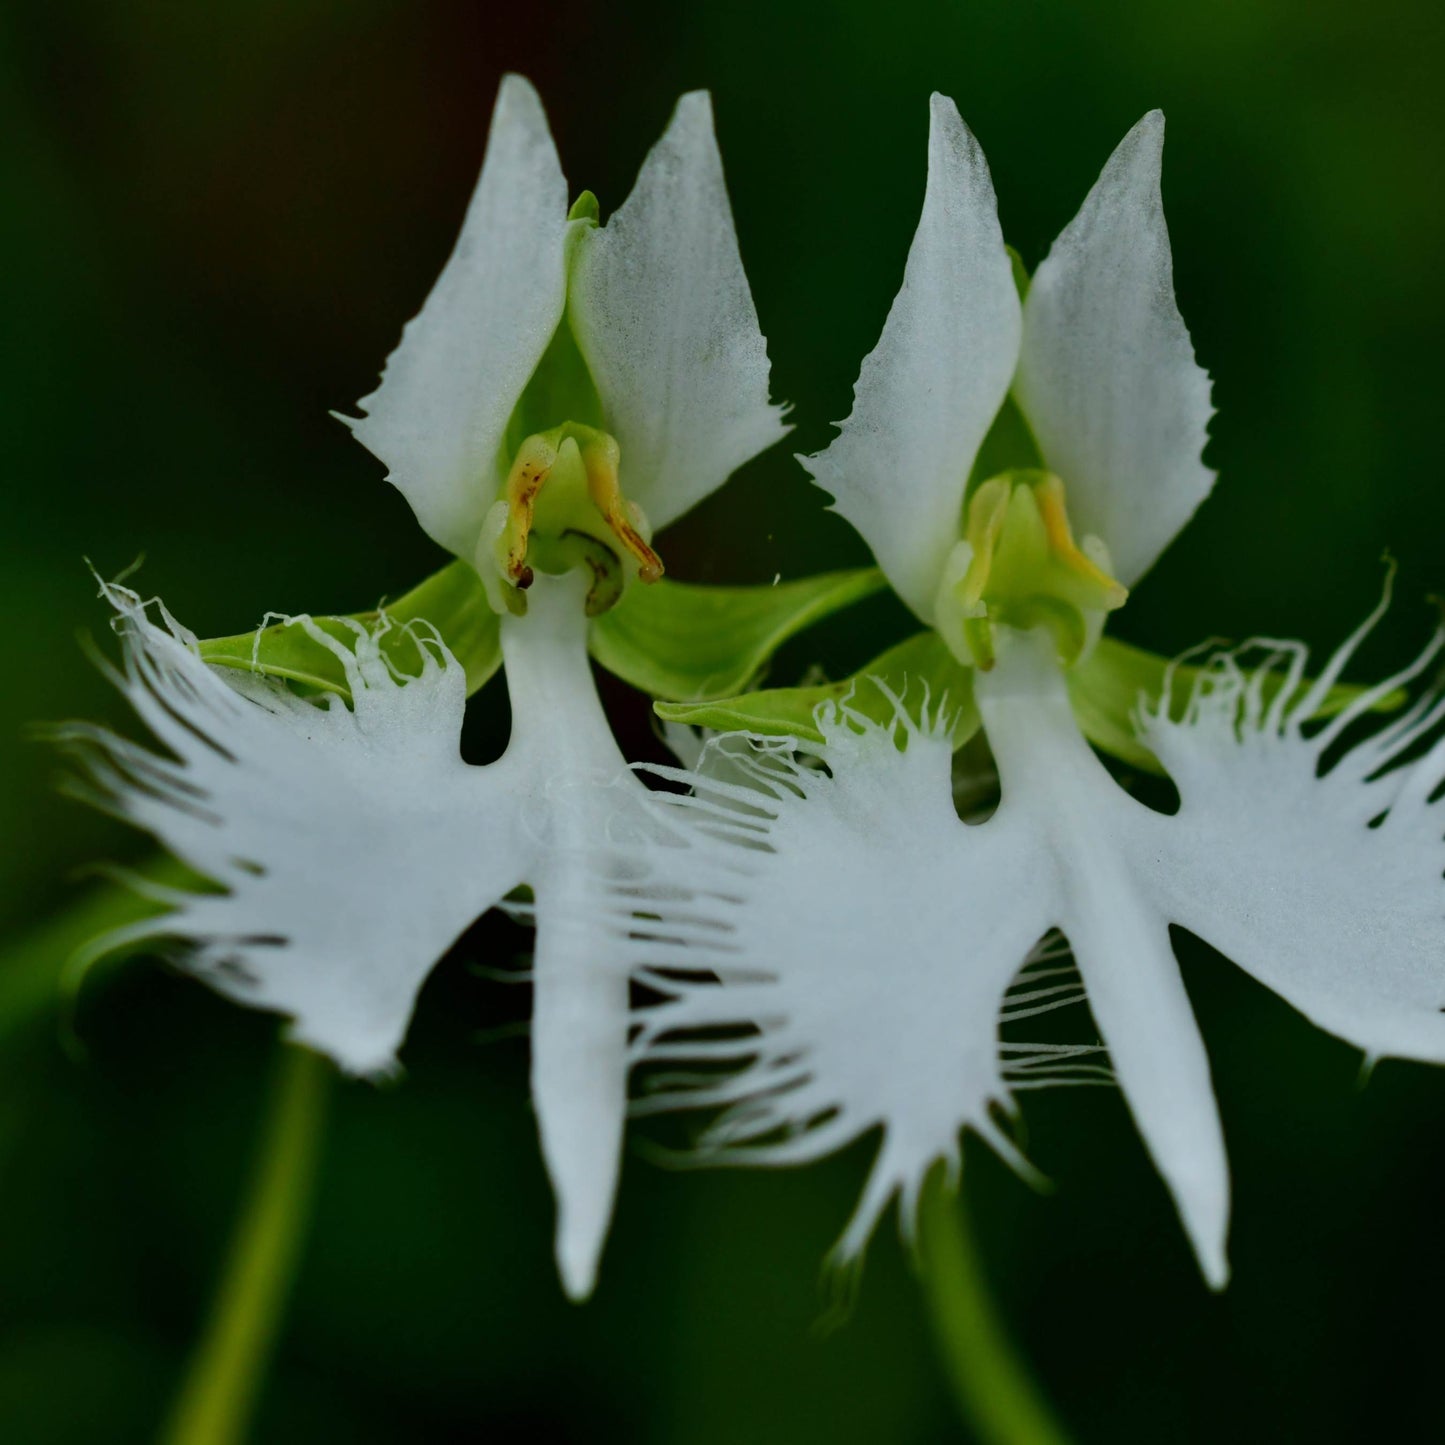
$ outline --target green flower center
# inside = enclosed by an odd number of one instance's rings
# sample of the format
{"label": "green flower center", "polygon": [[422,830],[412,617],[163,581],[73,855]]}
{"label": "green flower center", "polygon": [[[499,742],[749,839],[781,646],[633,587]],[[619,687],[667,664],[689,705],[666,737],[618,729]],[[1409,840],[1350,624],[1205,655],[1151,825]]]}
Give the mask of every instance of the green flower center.
{"label": "green flower center", "polygon": [[1105,615],[1123,605],[1128,591],[1109,574],[1110,562],[1104,543],[1088,535],[1077,544],[1068,518],[1064,485],[1055,474],[1038,468],[1020,468],[998,474],[976,485],[967,505],[964,536],[950,554],[935,601],[936,627],[959,662],[986,670],[994,665],[997,626],[1026,630],[1046,626],[1053,635],[1061,663],[1071,667],[1085,656],[1100,636]]}
{"label": "green flower center", "polygon": [[614,437],[592,426],[571,422],[526,437],[516,449],[501,496],[489,512],[475,559],[494,610],[521,615],[526,612],[526,593],[537,571],[559,575],[581,565],[594,575],[586,600],[587,616],[597,616],[616,604],[632,577],[649,584],[663,577],[663,563],[650,544],[651,530],[640,508],[623,495],[619,480],[620,449]]}

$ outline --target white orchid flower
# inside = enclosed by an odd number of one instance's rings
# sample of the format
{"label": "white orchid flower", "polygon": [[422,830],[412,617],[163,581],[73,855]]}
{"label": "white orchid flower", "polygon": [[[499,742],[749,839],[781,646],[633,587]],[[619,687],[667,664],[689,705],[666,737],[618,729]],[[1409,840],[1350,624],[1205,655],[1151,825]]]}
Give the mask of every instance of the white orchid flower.
{"label": "white orchid flower", "polygon": [[[1175,923],[1212,944],[1323,1027],[1374,1055],[1445,1061],[1445,815],[1433,802],[1445,774],[1445,741],[1424,746],[1445,715],[1438,691],[1363,738],[1366,716],[1440,651],[1438,634],[1410,668],[1318,721],[1377,612],[1309,682],[1300,643],[1260,642],[1177,674],[1135,713],[1136,740],[1173,778],[1181,805],[1167,816],[1126,794],[1086,742],[1070,675],[1095,645],[1104,619],[1205,498],[1214,478],[1201,462],[1210,395],[1175,303],[1159,189],[1163,118],[1151,113],[1126,138],[1019,301],[984,159],[950,101],[934,97],[924,212],[883,337],[861,370],[852,417],[811,469],[872,547],[895,588],[948,645],[962,690],[943,698],[893,664],[829,702],[792,738],[727,739],[726,771],[678,772],[695,793],[656,804],[694,826],[689,846],[655,849],[656,923],[638,950],[667,1001],[643,1017],[640,1058],[743,1062],[740,1071],[662,1093],[663,1105],[729,1105],[708,1139],[722,1158],[781,1163],[812,1158],[878,1127],[883,1141],[864,1199],[839,1248],[856,1257],[888,1200],[901,1191],[907,1225],[925,1174],[940,1159],[956,1170],[964,1125],[1008,1149],[989,1111],[1020,1088],[1089,1067],[1079,1048],[998,1044],[998,1023],[1073,995],[1068,976],[1019,968],[1052,929],[1067,937],[1117,1080],[1213,1285],[1227,1280],[1228,1169],[1207,1057],[1169,941]],[[975,707],[998,769],[1001,804],[985,823],[961,822],[949,786],[956,721]],[[768,693],[719,711],[763,716]]]}
{"label": "white orchid flower", "polygon": [[[439,626],[460,596],[471,634],[499,643],[512,707],[512,741],[495,765],[468,767],[457,748],[466,696],[496,661],[464,662],[420,623],[287,619],[279,645],[309,648],[308,669],[273,665],[270,679],[245,672],[246,653],[207,652],[166,613],[158,625],[131,591],[107,586],[127,656],[121,686],[172,758],[90,732],[103,799],[225,891],[165,895],[173,911],[140,931],[190,941],[189,966],[234,998],[292,1016],[294,1035],[360,1075],[390,1070],[425,975],[475,917],[525,883],[535,898],[533,1088],[544,1154],[558,1199],[557,1257],[567,1291],[589,1293],[614,1197],[625,1106],[629,963],[626,930],[591,925],[585,907],[594,879],[625,867],[624,839],[647,820],[636,800],[647,792],[621,757],[596,695],[588,657],[589,628],[633,580],[654,581],[663,569],[650,538],[787,430],[768,394],[769,363],[737,247],[706,94],[685,95],[625,204],[601,227],[590,196],[573,208],[539,100],[526,81],[509,76],[500,89],[483,170],[455,250],[352,430],[384,462],[426,531],[463,561],[414,593],[405,612]],[[276,676],[317,680],[350,699],[300,697]]]}

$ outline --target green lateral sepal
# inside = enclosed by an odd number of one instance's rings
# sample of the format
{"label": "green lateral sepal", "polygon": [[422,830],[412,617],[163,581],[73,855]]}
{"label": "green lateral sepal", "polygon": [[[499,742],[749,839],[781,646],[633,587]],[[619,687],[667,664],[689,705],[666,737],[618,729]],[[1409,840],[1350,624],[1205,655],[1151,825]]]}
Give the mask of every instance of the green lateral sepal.
{"label": "green lateral sepal", "polygon": [[[312,619],[323,631],[349,645],[354,635],[347,623],[356,621],[374,629],[384,616],[391,625],[381,636],[381,647],[400,674],[415,676],[422,670],[418,636],[407,623],[429,623],[465,670],[469,695],[479,690],[501,667],[499,618],[488,604],[480,578],[472,567],[459,561],[450,564],[398,599],[378,610],[341,617],[320,616]],[[200,656],[209,663],[258,673],[348,697],[345,675],[338,659],[294,621],[284,621],[248,633],[200,642]]]}
{"label": "green lateral sepal", "polygon": [[696,703],[733,698],[747,689],[780,646],[801,631],[837,611],[883,590],[887,583],[877,568],[829,573],[770,586],[711,586],[663,580],[650,586],[630,587],[616,606],[595,619],[590,632],[591,654],[603,667],[650,696],[670,702]]}
{"label": "green lateral sepal", "polygon": [[941,709],[952,718],[952,741],[956,750],[977,732],[981,723],[973,698],[972,669],[959,665],[935,631],[924,631],[889,649],[846,680],[810,686],[762,690],[712,701],[655,703],[655,711],[663,720],[725,731],[746,731],[773,736],[789,736],[812,742],[824,741],[815,716],[820,705],[840,701],[884,725],[895,716],[893,697],[900,699],[907,715],[921,722],[925,697],[931,716]]}

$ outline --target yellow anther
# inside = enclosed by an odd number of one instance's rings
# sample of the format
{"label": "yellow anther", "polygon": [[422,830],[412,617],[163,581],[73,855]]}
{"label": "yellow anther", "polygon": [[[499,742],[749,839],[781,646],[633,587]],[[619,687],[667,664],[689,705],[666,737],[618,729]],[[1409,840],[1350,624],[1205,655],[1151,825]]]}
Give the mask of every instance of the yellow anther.
{"label": "yellow anther", "polygon": [[503,571],[515,587],[525,590],[533,582],[533,570],[526,560],[538,496],[557,459],[557,444],[545,435],[533,435],[523,442],[514,460],[504,488],[504,499],[507,504],[507,523],[503,538],[504,556]]}
{"label": "yellow anther", "polygon": [[638,563],[638,580],[650,584],[662,579],[664,568],[661,559],[639,532],[631,514],[632,508],[621,492],[619,480],[620,448],[611,436],[600,432],[581,442],[581,453],[590,497],[613,534]]}
{"label": "yellow anther", "polygon": [[1067,512],[1064,484],[1056,474],[1045,473],[1031,485],[1052,557],[1098,597],[1104,610],[1115,610],[1127,600],[1128,590],[1091,560],[1076,544]]}
{"label": "yellow anther", "polygon": [[969,503],[965,535],[972,552],[967,570],[955,589],[966,615],[980,615],[999,543],[1009,511],[1012,489],[1004,478],[991,478],[980,485]]}

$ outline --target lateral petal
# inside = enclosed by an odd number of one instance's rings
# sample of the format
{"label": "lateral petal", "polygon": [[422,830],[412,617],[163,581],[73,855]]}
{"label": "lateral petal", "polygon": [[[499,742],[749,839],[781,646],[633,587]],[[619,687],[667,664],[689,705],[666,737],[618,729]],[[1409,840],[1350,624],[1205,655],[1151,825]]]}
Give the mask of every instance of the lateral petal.
{"label": "lateral petal", "polygon": [[645,160],[632,193],[603,227],[581,234],[572,268],[569,310],[572,327],[602,399],[607,423],[621,445],[621,486],[659,529],[719,487],[736,468],[786,434],[782,408],[770,402],[767,350],[742,264],[706,91],[683,95],[664,134]]}
{"label": "lateral petal", "polygon": [[[1181,810],[1159,834],[1158,881],[1174,919],[1219,949],[1321,1027],[1374,1055],[1445,1062],[1445,813],[1435,795],[1445,780],[1445,742],[1437,738],[1445,709],[1438,683],[1402,715],[1359,737],[1374,700],[1422,673],[1438,655],[1445,639],[1439,631],[1412,665],[1359,698],[1328,726],[1311,725],[1321,701],[1380,614],[1379,610],[1335,653],[1314,685],[1304,683],[1308,659],[1302,644],[1270,642],[1217,659],[1196,685],[1182,719],[1171,721],[1167,697],[1142,715],[1144,741],[1156,752],[1180,790]],[[1270,700],[1265,686],[1284,663],[1284,684]]]}
{"label": "lateral petal", "polygon": [[509,74],[499,89],[482,170],[457,243],[419,314],[406,326],[401,342],[388,359],[379,388],[359,403],[360,419],[343,418],[361,442],[387,465],[389,480],[405,495],[424,530],[443,546],[470,563],[498,483],[499,454],[510,415],[562,318],[566,292],[567,187],[539,98],[525,79]]}
{"label": "lateral petal", "polygon": [[1100,536],[1109,548],[1113,575],[1130,587],[1144,574],[1209,493],[1216,475],[1200,461],[1212,412],[1209,377],[1198,365],[1174,295],[1172,261],[1160,190],[1164,119],[1158,110],[1145,116],[1121,142],[1079,211],[1033,276],[1024,309],[1023,340],[1015,391],[1050,468],[1065,481],[1076,532]]}
{"label": "lateral petal", "polygon": [[994,191],[984,155],[950,100],[936,93],[931,100],[927,190],[900,291],[893,303],[878,344],[863,363],[855,388],[853,409],[833,442],[822,452],[801,460],[819,486],[834,496],[834,508],[862,534],[895,589],[925,622],[932,622],[935,595],[948,553],[960,537],[965,486],[980,446],[1008,391],[1020,350],[1020,306],[998,219]]}
{"label": "lateral petal", "polygon": [[471,769],[459,757],[458,743],[466,686],[463,670],[439,642],[421,646],[422,675],[408,680],[392,675],[374,634],[356,623],[353,650],[316,628],[315,641],[330,648],[345,671],[353,706],[335,697],[302,698],[277,681],[207,666],[195,653],[195,639],[162,609],[164,626],[151,622],[138,595],[114,584],[103,591],[115,609],[125,660],[116,682],[167,753],[153,752],[96,728],[71,727],[67,739],[83,746],[96,801],[145,831],[224,892],[171,892],[172,912],[132,928],[126,938],[179,939],[189,946],[180,964],[234,1000],[291,1016],[293,1037],[330,1055],[348,1072],[376,1075],[392,1067],[418,992],[433,964],[475,917],[500,899],[529,869],[511,768]]}
{"label": "lateral petal", "polygon": [[666,1084],[639,1108],[725,1107],[702,1143],[703,1159],[719,1163],[785,1164],[813,1160],[878,1127],[883,1137],[864,1195],[836,1250],[844,1262],[860,1254],[884,1208],[898,1194],[905,1228],[911,1228],[918,1192],[934,1160],[959,1161],[959,1132],[967,1125],[1012,1155],[988,1111],[1010,1097],[997,1034],[999,1009],[1012,980],[1046,928],[1051,902],[990,827],[965,828],[953,808],[948,723],[919,729],[900,711],[894,731],[844,709],[820,712],[827,772],[793,754],[791,742],[731,735],[708,746],[725,750],[720,765],[666,775],[693,783],[693,795],[653,795],[674,838],[655,849],[650,879],[618,889],[618,917],[656,912],[655,923],[634,922],[643,976],[667,1001],[639,1013],[638,1060],[702,1068],[704,1074]]}

